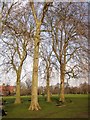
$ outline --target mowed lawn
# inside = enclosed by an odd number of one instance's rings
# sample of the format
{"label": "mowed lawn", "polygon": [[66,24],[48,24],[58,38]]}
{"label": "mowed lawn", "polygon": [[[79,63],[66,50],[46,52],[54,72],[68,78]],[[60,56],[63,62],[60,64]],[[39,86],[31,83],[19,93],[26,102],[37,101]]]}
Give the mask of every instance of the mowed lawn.
{"label": "mowed lawn", "polygon": [[[56,95],[52,96],[52,101],[51,103],[47,103],[45,100],[45,97],[41,96],[39,96],[39,102],[42,109],[38,111],[29,111],[28,109],[30,104],[29,97],[27,96],[23,96],[22,99],[22,103],[19,105],[15,105],[14,103],[15,97],[4,97],[4,100],[6,100],[5,111],[6,109],[8,113],[6,117],[5,115],[4,118],[88,118],[88,95],[78,95],[74,94],[70,95],[69,94],[64,96],[66,96],[66,101],[67,101],[69,102],[66,102],[65,106],[59,107],[60,106],[56,106],[56,102],[58,98],[58,96]],[[72,102],[70,102],[71,99]]]}

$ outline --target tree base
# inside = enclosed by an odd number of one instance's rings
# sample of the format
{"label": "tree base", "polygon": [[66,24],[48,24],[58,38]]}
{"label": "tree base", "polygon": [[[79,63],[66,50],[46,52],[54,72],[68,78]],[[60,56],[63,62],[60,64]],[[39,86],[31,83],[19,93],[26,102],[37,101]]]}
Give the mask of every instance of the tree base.
{"label": "tree base", "polygon": [[65,98],[60,98],[59,101],[63,103],[65,102]]}
{"label": "tree base", "polygon": [[51,100],[47,100],[47,102],[53,102]]}
{"label": "tree base", "polygon": [[15,100],[14,104],[20,104],[21,102],[21,100]]}
{"label": "tree base", "polygon": [[35,103],[31,102],[31,104],[28,110],[33,110],[31,111],[36,110],[37,111],[41,109],[41,108],[38,102]]}

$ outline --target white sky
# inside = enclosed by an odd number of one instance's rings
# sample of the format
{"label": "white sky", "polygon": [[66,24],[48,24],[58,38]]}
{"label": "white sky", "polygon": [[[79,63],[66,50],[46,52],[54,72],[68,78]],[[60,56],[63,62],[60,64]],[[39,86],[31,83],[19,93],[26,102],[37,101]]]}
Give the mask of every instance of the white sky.
{"label": "white sky", "polygon": [[[3,82],[4,83],[12,85],[15,85],[16,81],[16,78],[14,72],[10,72],[8,75],[4,73],[1,75],[0,73],[0,86]],[[25,82],[26,79],[29,78],[30,78],[31,81],[32,77],[32,69],[33,63],[32,59],[30,60],[31,59],[27,59],[27,64],[24,64],[25,70],[24,69],[22,73],[23,74],[22,77],[25,73],[26,70],[26,72],[27,74],[28,72],[27,77],[25,77],[20,81]],[[88,82],[88,75],[86,72],[86,78],[71,79],[68,81],[70,86],[79,86],[81,83]],[[51,82],[50,80],[50,85],[57,85],[55,84],[60,83],[60,78],[59,73],[55,71],[53,75],[54,76],[51,80],[50,78]],[[45,86],[46,82],[46,81],[42,79],[41,80],[39,76],[38,82],[39,80],[38,85],[41,86]],[[1,69],[0,71],[1,73]],[[66,83],[66,80],[65,81]]]}

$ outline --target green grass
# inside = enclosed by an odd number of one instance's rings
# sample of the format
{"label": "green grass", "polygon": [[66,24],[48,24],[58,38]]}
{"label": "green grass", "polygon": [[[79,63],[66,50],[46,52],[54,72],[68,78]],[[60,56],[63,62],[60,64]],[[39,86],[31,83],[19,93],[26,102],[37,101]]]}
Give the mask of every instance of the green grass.
{"label": "green grass", "polygon": [[53,102],[49,103],[46,102],[44,97],[43,96],[39,96],[39,102],[42,109],[38,111],[30,111],[28,110],[30,103],[30,101],[28,101],[29,97],[22,97],[22,101],[24,101],[19,105],[17,105],[13,104],[15,99],[15,97],[4,97],[4,100],[8,101],[7,102],[5,106],[5,110],[9,111],[7,116],[4,116],[4,118],[88,118],[88,95],[65,95],[66,97],[66,101],[69,101],[70,98],[72,101],[73,102],[66,102],[65,106],[60,107],[56,106],[56,101],[58,98],[59,97],[55,95],[53,96],[52,97],[52,101]]}

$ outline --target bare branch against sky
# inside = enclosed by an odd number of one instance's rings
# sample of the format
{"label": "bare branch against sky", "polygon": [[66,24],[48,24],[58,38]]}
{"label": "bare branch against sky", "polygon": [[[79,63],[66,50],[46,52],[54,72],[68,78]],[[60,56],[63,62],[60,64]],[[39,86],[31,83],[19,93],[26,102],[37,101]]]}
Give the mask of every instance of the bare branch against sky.
{"label": "bare branch against sky", "polygon": [[[5,2],[6,4],[6,2],[10,3],[15,2],[33,2],[31,1],[38,2],[53,2],[54,0],[0,0],[0,2]],[[56,3],[57,2],[90,2],[90,0],[55,0]]]}

